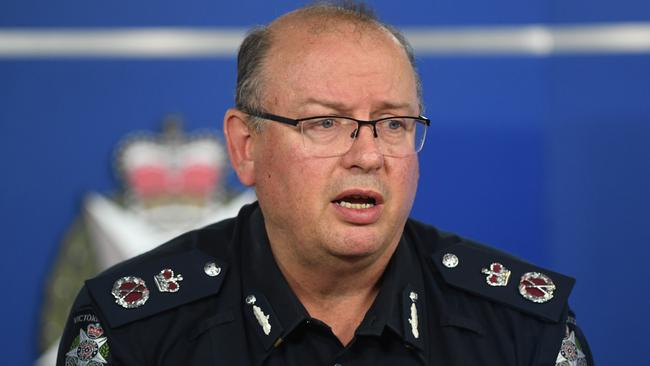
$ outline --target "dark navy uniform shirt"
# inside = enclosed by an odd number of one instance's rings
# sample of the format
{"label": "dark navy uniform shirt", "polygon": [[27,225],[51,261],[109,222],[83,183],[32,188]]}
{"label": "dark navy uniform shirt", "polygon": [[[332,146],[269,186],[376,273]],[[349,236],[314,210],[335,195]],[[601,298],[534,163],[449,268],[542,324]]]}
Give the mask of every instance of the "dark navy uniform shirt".
{"label": "dark navy uniform shirt", "polygon": [[[381,279],[379,293],[348,346],[342,345],[326,324],[310,316],[290,288],[273,259],[259,206],[254,204],[243,208],[237,217],[182,236],[150,252],[120,264],[87,281],[74,304],[60,345],[57,365],[349,365],[515,365],[548,366],[593,365],[589,349],[566,303],[574,281],[570,278],[529,264],[498,251],[438,231],[409,219],[399,244]],[[553,297],[541,303],[535,288],[530,291],[537,303],[522,296],[519,291],[520,278],[527,273],[542,274],[553,281]],[[500,286],[488,285],[490,273],[504,274],[506,269],[510,271]],[[494,262],[502,267],[489,267]]]}

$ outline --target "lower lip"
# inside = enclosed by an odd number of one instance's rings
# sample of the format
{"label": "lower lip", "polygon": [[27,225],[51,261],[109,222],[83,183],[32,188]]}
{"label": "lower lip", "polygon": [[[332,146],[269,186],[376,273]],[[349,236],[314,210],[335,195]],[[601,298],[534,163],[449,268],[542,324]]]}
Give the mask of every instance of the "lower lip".
{"label": "lower lip", "polygon": [[344,221],[352,224],[363,225],[372,224],[378,221],[381,215],[382,211],[383,205],[375,205],[369,208],[361,209],[348,208],[344,207],[332,202],[332,204],[339,217],[341,217]]}

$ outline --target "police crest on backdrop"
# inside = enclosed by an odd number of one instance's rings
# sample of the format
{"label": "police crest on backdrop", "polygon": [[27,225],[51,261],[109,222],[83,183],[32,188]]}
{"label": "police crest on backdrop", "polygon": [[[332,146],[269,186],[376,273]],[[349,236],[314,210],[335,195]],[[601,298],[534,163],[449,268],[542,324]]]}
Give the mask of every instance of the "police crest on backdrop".
{"label": "police crest on backdrop", "polygon": [[[50,357],[44,356],[39,364],[53,364],[58,339],[65,324],[67,312],[83,280],[116,263],[151,249],[181,233],[235,215],[241,206],[255,199],[253,192],[238,193],[226,187],[228,164],[225,149],[220,139],[213,132],[183,133],[179,116],[170,116],[165,121],[162,133],[134,132],[118,142],[113,164],[123,186],[123,191],[114,197],[91,193],[85,198],[80,216],[67,233],[45,290],[41,321],[40,348],[43,353],[49,349]],[[173,268],[160,268],[152,279],[124,278],[112,288],[117,303],[124,307],[136,307],[145,304],[152,290],[172,294],[182,287],[183,273],[176,273]],[[101,325],[96,322],[79,322],[79,335],[69,352],[67,363],[74,365],[101,365],[110,345],[103,338]],[[214,272],[221,269],[214,267],[205,270]]]}

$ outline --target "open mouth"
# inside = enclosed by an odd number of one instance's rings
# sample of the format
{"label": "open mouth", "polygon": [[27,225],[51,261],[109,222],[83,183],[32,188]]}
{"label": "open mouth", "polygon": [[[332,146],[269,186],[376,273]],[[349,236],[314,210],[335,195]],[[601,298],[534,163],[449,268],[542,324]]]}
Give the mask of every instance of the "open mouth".
{"label": "open mouth", "polygon": [[345,196],[339,199],[334,200],[333,203],[345,208],[354,209],[367,209],[373,207],[377,204],[377,200],[375,198],[368,196],[354,194],[356,195],[351,195]]}

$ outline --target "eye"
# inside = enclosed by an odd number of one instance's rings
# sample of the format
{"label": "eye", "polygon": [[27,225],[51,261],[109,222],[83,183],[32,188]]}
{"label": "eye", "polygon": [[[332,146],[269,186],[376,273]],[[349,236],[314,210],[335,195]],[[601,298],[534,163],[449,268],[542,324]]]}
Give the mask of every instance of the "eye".
{"label": "eye", "polygon": [[387,127],[391,130],[394,130],[403,129],[405,126],[404,122],[401,120],[390,120],[386,122]]}
{"label": "eye", "polygon": [[339,133],[343,125],[342,121],[338,118],[334,117],[316,117],[318,118],[303,121],[302,130],[307,133],[312,134],[317,134],[322,135],[326,133],[331,134]]}
{"label": "eye", "polygon": [[324,119],[316,121],[315,120],[315,125],[320,128],[325,129],[329,129],[335,127],[336,123],[335,119],[329,118],[328,119]]}

